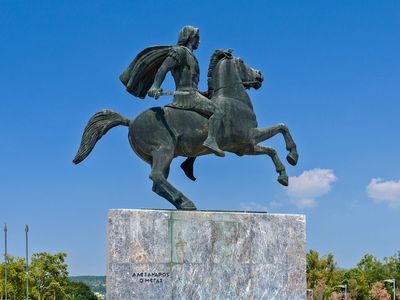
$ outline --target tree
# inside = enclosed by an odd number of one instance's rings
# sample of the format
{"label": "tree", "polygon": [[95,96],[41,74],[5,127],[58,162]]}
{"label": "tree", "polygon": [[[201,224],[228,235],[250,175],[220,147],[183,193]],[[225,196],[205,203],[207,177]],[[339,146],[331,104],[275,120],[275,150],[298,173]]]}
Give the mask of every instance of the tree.
{"label": "tree", "polygon": [[65,292],[68,282],[68,276],[67,265],[65,262],[66,253],[60,253],[52,254],[44,252],[33,254],[30,267],[30,275],[32,290],[31,288],[32,294],[31,299],[37,300],[58,299],[65,299],[66,295]]}
{"label": "tree", "polygon": [[95,295],[85,283],[81,282],[77,282],[70,281],[68,284],[67,289],[66,287],[67,300],[98,300],[97,296]]}
{"label": "tree", "polygon": [[343,294],[339,292],[333,292],[330,297],[329,300],[343,300]]}
{"label": "tree", "polygon": [[364,272],[357,268],[353,268],[344,272],[343,277],[343,282],[346,282],[348,286],[349,296],[350,299],[354,299],[363,300],[369,299],[370,291],[370,287],[368,281],[367,282]]}
{"label": "tree", "polygon": [[320,258],[318,252],[314,250],[310,250],[307,254],[307,287],[315,290],[315,299],[326,299],[336,290],[336,286],[342,283],[342,280],[344,271],[337,269],[333,254],[330,253]]}
{"label": "tree", "polygon": [[[65,262],[66,253],[62,253],[52,254],[43,252],[41,253],[36,253],[32,255],[29,275],[29,280],[30,292],[29,299],[36,300],[97,300],[96,296],[87,285],[81,282],[69,282],[68,277],[67,265]],[[25,259],[17,257],[7,256],[7,269],[8,273],[7,288],[8,299],[25,299],[25,286],[26,280]],[[5,291],[4,280],[4,276],[0,276],[0,299],[4,299]],[[5,262],[0,265],[0,274],[4,274]]]}
{"label": "tree", "polygon": [[384,265],[375,257],[369,254],[366,254],[360,261],[357,265],[357,266],[364,274],[366,278],[366,279],[369,283],[371,286],[374,282],[385,280],[388,275],[385,271]]}
{"label": "tree", "polygon": [[391,296],[386,289],[385,290],[384,284],[382,281],[378,281],[373,284],[372,288],[370,293],[373,298],[373,299],[380,300],[391,300]]}
{"label": "tree", "polygon": [[[396,299],[400,299],[400,291],[397,287],[398,287],[398,283],[400,283],[400,251],[399,251],[393,256],[384,258],[384,263],[385,261],[384,267],[387,278],[394,279],[396,280],[396,295]],[[393,289],[391,285],[390,286],[390,292],[393,296]],[[388,285],[385,286],[388,287]]]}
{"label": "tree", "polygon": [[[355,268],[344,270],[337,268],[332,254],[320,257],[317,251],[311,250],[307,254],[307,287],[314,289],[314,299],[320,300],[335,299],[340,298],[340,294],[337,286],[346,284],[348,293],[347,295],[348,299],[361,300],[386,299],[387,295],[393,295],[392,286],[389,284],[384,284],[383,280],[388,279],[395,279],[398,284],[400,281],[400,251],[393,256],[384,258],[383,262],[378,260],[377,258],[369,254],[364,255]],[[400,296],[395,296],[400,300]]]}
{"label": "tree", "polygon": [[[7,282],[7,293],[9,299],[21,299],[25,298],[25,282],[26,278],[25,267],[25,259],[16,257],[9,255],[7,257],[7,271],[8,275]],[[4,278],[5,277],[1,276],[0,283],[0,294],[3,296],[5,293],[5,285]],[[0,274],[4,274],[5,270],[5,262],[0,265]]]}

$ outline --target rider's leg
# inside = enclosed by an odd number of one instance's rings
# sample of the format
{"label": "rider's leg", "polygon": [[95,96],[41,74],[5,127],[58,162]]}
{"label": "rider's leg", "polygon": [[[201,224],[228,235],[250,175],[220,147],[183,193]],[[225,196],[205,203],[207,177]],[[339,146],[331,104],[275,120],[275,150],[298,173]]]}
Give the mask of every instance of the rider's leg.
{"label": "rider's leg", "polygon": [[199,93],[196,93],[196,100],[192,104],[192,109],[209,117],[208,126],[208,138],[204,141],[203,146],[207,148],[211,151],[218,156],[223,157],[226,155],[218,146],[216,138],[220,128],[222,124],[223,116],[224,118],[224,113],[215,102],[203,96]]}
{"label": "rider's leg", "polygon": [[218,156],[223,157],[225,156],[225,154],[219,147],[216,140],[217,135],[220,128],[222,124],[222,120],[224,115],[222,111],[221,110],[217,108],[210,118],[209,117],[208,128],[208,136],[203,145],[204,146],[210,150],[215,154]]}

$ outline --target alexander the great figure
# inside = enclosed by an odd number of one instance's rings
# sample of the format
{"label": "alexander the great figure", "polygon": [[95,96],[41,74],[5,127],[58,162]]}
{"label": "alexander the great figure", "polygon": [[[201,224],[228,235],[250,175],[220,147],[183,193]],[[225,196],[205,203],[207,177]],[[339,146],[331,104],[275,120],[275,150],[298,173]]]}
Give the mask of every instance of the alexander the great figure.
{"label": "alexander the great figure", "polygon": [[223,113],[214,102],[206,97],[207,93],[199,93],[198,88],[199,76],[200,74],[198,61],[192,52],[197,49],[200,41],[199,29],[191,26],[186,26],[181,29],[178,38],[178,45],[174,46],[157,46],[147,48],[140,52],[124,73],[120,76],[120,80],[124,83],[128,92],[140,98],[144,98],[147,94],[151,97],[158,99],[162,93],[161,85],[165,78],[166,74],[170,71],[174,79],[177,93],[174,95],[173,102],[165,106],[179,109],[184,109],[196,111],[209,118],[208,136],[203,145],[217,155],[223,157],[225,154],[219,147],[216,141],[217,134],[222,122]]}

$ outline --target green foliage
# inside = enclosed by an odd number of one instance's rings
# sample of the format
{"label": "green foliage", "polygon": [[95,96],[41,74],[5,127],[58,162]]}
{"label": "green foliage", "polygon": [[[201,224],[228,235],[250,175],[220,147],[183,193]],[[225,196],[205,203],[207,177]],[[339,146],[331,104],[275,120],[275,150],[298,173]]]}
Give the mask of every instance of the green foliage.
{"label": "green foliage", "polygon": [[369,299],[370,289],[370,287],[366,277],[363,271],[357,268],[353,268],[346,271],[345,272],[343,278],[343,283],[347,283],[349,292],[351,298],[349,299]]}
{"label": "green foliage", "polygon": [[69,277],[70,282],[71,281],[82,282],[89,286],[92,291],[104,295],[106,294],[106,276],[73,276]]}
{"label": "green foliage", "polygon": [[[25,264],[25,260],[22,258],[14,257],[8,254],[7,258],[8,264],[7,272],[8,274],[7,285],[8,299],[21,299],[25,298],[25,283],[26,279]],[[3,295],[5,290],[5,280],[3,275],[0,281],[0,294]],[[4,274],[5,271],[5,262],[0,265],[0,274]]]}
{"label": "green foliage", "polygon": [[65,262],[66,253],[49,254],[49,253],[42,252],[33,254],[30,267],[31,290],[33,300],[52,299],[65,299],[66,296],[65,291],[68,281],[68,276],[67,265]]}
{"label": "green foliage", "polygon": [[[385,258],[382,262],[372,255],[367,254],[358,262],[357,267],[347,270],[338,269],[336,263],[332,254],[330,253],[325,256],[320,257],[317,251],[311,249],[307,254],[307,287],[314,290],[314,299],[322,300],[335,299],[340,299],[340,295],[341,289],[337,286],[346,284],[348,288],[348,300],[364,300],[385,299],[389,295],[393,295],[392,285],[385,283],[384,280],[389,279],[396,279],[396,282],[400,282],[400,251],[394,256]],[[397,295],[395,299],[400,299]]]}
{"label": "green foliage", "polygon": [[68,284],[66,291],[67,296],[67,300],[95,300],[99,299],[96,296],[85,283],[81,282],[76,282],[70,281]]}
{"label": "green foliage", "polygon": [[[96,296],[85,283],[78,282],[70,282],[68,279],[68,267],[65,261],[67,254],[63,253],[50,254],[45,252],[32,254],[31,263],[29,267],[29,299],[34,300],[97,300]],[[25,259],[17,257],[7,256],[7,289],[8,299],[25,299],[26,285],[26,270]],[[0,299],[3,299],[5,294],[5,283],[4,274],[6,263],[0,264],[0,273],[4,276],[0,276]]]}
{"label": "green foliage", "polygon": [[357,265],[358,269],[362,271],[365,275],[367,281],[369,282],[373,282],[380,281],[386,279],[387,274],[385,274],[383,264],[375,257],[369,254],[366,254],[360,261]]}
{"label": "green foliage", "polygon": [[330,253],[325,256],[319,257],[318,251],[310,250],[307,254],[307,286],[315,291],[316,298],[321,299],[326,296],[330,296],[335,291],[334,287],[340,284],[340,280],[343,272],[337,269],[333,254]]}

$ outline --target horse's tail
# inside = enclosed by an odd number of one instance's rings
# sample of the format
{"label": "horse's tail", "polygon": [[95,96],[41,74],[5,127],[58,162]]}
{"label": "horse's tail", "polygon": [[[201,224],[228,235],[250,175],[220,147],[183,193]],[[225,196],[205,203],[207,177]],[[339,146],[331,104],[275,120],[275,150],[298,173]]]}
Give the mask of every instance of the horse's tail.
{"label": "horse's tail", "polygon": [[86,126],[82,137],[80,147],[73,161],[74,164],[77,164],[84,160],[90,153],[99,139],[108,132],[108,130],[116,126],[122,125],[129,126],[130,120],[117,113],[110,110],[103,110],[96,113],[91,117]]}

